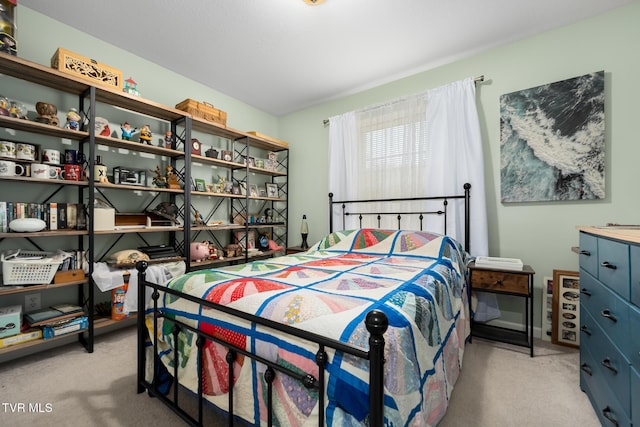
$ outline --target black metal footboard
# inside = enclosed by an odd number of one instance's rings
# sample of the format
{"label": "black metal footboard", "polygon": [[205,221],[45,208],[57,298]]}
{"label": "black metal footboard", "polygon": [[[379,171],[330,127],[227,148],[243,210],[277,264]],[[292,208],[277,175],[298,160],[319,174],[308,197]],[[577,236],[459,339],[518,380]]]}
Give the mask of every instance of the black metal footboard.
{"label": "black metal footboard", "polygon": [[[388,327],[388,319],[382,311],[373,310],[367,314],[365,323],[370,335],[368,352],[325,337],[262,318],[170,289],[146,281],[147,261],[137,262],[138,276],[138,360],[137,389],[139,394],[146,390],[169,407],[186,422],[192,425],[203,425],[203,407],[204,409],[202,362],[204,345],[207,339],[227,348],[226,360],[229,366],[228,426],[234,425],[233,403],[234,399],[233,364],[239,354],[243,355],[267,366],[264,377],[268,392],[268,426],[272,425],[273,410],[272,405],[273,391],[271,386],[277,375],[287,375],[302,382],[305,387],[318,390],[318,426],[325,426],[325,367],[328,357],[325,349],[331,349],[368,360],[370,365],[369,392],[369,426],[374,427],[382,427],[384,417],[384,334]],[[317,378],[310,374],[302,375],[220,339],[200,331],[182,322],[166,317],[162,311],[158,309],[158,300],[161,292],[172,294],[209,308],[223,312],[275,331],[279,331],[317,345],[316,360],[319,374]],[[145,322],[147,286],[153,289],[152,303],[154,330],[156,330],[159,317],[174,323],[173,332],[176,343],[178,333],[182,330],[189,330],[198,336],[197,342],[198,350],[198,413],[196,417],[184,410],[179,401],[177,383],[173,388],[173,398],[169,397],[158,390],[156,378],[149,382],[145,379],[146,355],[146,342],[149,336]],[[154,333],[152,341],[153,349],[154,378],[159,370],[157,364],[162,363],[156,356],[158,343],[157,333]],[[179,362],[175,362],[172,377],[177,378]],[[180,353],[174,352],[176,359]]]}

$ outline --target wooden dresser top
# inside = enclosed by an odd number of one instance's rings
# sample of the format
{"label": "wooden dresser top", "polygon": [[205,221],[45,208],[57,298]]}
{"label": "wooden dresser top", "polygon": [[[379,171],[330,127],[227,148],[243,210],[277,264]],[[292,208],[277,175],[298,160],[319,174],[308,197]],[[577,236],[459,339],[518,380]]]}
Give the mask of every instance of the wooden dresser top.
{"label": "wooden dresser top", "polygon": [[640,243],[640,227],[626,226],[577,226],[577,229],[591,234],[627,241],[635,243]]}

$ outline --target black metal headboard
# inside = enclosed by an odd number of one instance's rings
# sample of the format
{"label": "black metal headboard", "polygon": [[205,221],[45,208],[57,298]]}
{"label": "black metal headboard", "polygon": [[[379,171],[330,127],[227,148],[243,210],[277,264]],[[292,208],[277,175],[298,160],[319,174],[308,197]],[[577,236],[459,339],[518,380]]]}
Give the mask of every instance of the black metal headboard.
{"label": "black metal headboard", "polygon": [[[346,218],[349,216],[357,216],[361,228],[363,218],[372,216],[377,219],[378,227],[380,227],[382,218],[393,215],[396,216],[398,229],[401,229],[401,222],[404,216],[410,216],[417,215],[420,225],[420,230],[423,230],[423,222],[426,216],[431,215],[444,216],[444,227],[443,234],[447,234],[447,209],[450,200],[460,199],[464,199],[464,223],[465,235],[464,248],[468,253],[470,249],[470,192],[471,184],[465,182],[463,194],[455,195],[408,198],[374,199],[366,200],[349,200],[339,201],[333,200],[333,193],[329,193],[329,224],[330,232],[334,232],[333,215],[334,205],[341,205],[342,213],[342,229],[346,228]],[[410,201],[441,201],[442,208],[434,210],[415,210],[403,212],[392,212],[348,211],[346,207],[353,207],[380,202],[408,202]]]}

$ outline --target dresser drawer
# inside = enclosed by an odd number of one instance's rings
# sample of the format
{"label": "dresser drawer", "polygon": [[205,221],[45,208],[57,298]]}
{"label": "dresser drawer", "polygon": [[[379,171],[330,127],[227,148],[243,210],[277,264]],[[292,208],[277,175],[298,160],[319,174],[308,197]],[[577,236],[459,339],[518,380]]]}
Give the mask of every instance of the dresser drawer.
{"label": "dresser drawer", "polygon": [[637,370],[633,368],[631,370],[631,407],[632,423],[636,426],[640,426],[640,369]]}
{"label": "dresser drawer", "polygon": [[582,390],[586,392],[602,425],[605,426],[612,426],[616,425],[622,427],[631,425],[628,411],[618,399],[615,394],[610,388],[601,370],[597,368],[598,364],[597,360],[588,349],[581,347],[580,352],[580,386]]}
{"label": "dresser drawer", "polygon": [[626,300],[630,300],[630,276],[629,253],[629,245],[627,244],[600,238],[598,241],[598,279],[604,284],[613,290]]}
{"label": "dresser drawer", "polygon": [[630,248],[631,277],[630,289],[631,297],[631,302],[640,308],[640,246],[631,245]]}
{"label": "dresser drawer", "polygon": [[[630,318],[629,327],[630,341],[627,356],[632,365],[640,372],[640,308],[633,306],[629,306],[629,320]],[[640,395],[638,395],[638,399],[640,400]]]}
{"label": "dresser drawer", "polygon": [[584,233],[580,233],[579,238],[579,261],[580,267],[584,269],[596,277],[598,274],[598,237]]}
{"label": "dresser drawer", "polygon": [[490,291],[511,293],[525,295],[529,295],[529,275],[510,272],[473,269],[472,274],[471,283],[473,289],[486,290]]}
{"label": "dresser drawer", "polygon": [[603,285],[589,274],[583,271],[580,276],[580,283],[581,317],[583,311],[587,311],[610,339],[612,342],[616,343],[624,354],[628,354],[630,341],[629,338],[629,305],[607,287]]}

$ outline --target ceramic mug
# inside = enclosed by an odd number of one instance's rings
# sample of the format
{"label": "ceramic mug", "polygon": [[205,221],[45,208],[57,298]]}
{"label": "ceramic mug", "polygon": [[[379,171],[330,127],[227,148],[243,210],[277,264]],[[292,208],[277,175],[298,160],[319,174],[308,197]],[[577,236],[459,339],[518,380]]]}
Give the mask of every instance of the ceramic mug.
{"label": "ceramic mug", "polygon": [[48,176],[49,179],[64,179],[65,176],[63,168],[59,166],[53,165],[49,165],[49,169]]}
{"label": "ceramic mug", "polygon": [[42,152],[42,161],[43,163],[52,164],[60,164],[60,158],[61,154],[60,151],[52,149],[43,149]]}
{"label": "ceramic mug", "polygon": [[35,160],[35,156],[36,152],[34,145],[26,143],[16,143],[16,158],[24,160]]}
{"label": "ceramic mug", "polygon": [[24,168],[23,166],[12,161],[6,160],[0,160],[0,176],[5,177],[21,176],[24,172]]}
{"label": "ceramic mug", "polygon": [[34,164],[31,164],[31,175],[33,178],[42,179],[48,179],[49,177],[49,169],[50,169],[49,165],[36,163],[32,163]]}
{"label": "ceramic mug", "polygon": [[16,156],[16,146],[14,142],[10,141],[0,141],[0,156],[8,158],[15,158]]}
{"label": "ceramic mug", "polygon": [[64,171],[62,171],[62,175],[65,180],[76,181],[80,181],[81,177],[81,169],[79,165],[75,164],[65,164],[64,167]]}
{"label": "ceramic mug", "polygon": [[65,149],[64,162],[66,164],[81,164],[85,162],[86,158],[84,154],[84,153],[77,151],[79,150],[71,149],[67,149],[66,151]]}

